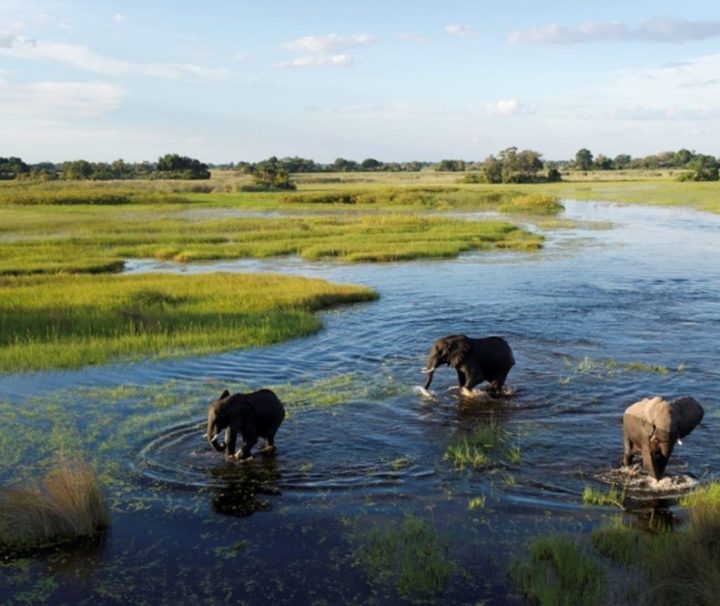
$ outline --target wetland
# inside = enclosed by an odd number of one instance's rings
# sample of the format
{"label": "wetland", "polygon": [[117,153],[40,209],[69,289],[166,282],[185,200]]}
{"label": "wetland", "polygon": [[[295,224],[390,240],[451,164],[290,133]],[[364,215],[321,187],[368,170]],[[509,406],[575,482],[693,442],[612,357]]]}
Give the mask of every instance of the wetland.
{"label": "wetland", "polygon": [[[394,213],[357,203],[317,210],[325,204],[306,200],[227,207],[219,199],[201,208],[192,193],[190,200],[161,207],[159,223],[148,221],[157,208],[126,206],[3,207],[3,293],[22,287],[28,299],[5,299],[3,333],[18,325],[13,300],[27,322],[9,345],[22,349],[39,323],[26,315],[46,283],[50,289],[41,311],[65,296],[66,334],[41,325],[39,347],[56,336],[54,357],[92,329],[69,315],[80,303],[68,293],[104,292],[107,311],[138,300],[152,322],[176,318],[156,330],[166,335],[204,307],[200,292],[215,300],[222,289],[259,311],[248,276],[276,276],[295,281],[286,300],[269,297],[277,314],[302,313],[306,328],[279,338],[244,342],[226,327],[229,306],[214,324],[224,345],[166,355],[149,348],[141,358],[125,355],[135,344],[93,364],[38,365],[8,357],[0,377],[0,485],[13,486],[43,474],[62,453],[81,454],[96,470],[110,511],[110,529],[79,547],[60,547],[6,557],[0,564],[0,601],[11,603],[186,603],[209,600],[287,604],[485,603],[496,604],[553,603],[525,585],[533,576],[524,558],[586,561],[583,603],[641,603],[647,577],[621,559],[638,560],[640,537],[657,533],[658,523],[679,533],[692,522],[678,498],[718,477],[720,454],[714,446],[719,386],[720,265],[711,261],[720,244],[720,216],[695,210],[561,199],[564,211],[551,216],[472,206],[453,193],[439,209],[425,203]],[[705,406],[705,420],[674,452],[667,471],[674,480],[666,492],[610,488],[622,456],[621,415],[630,403],[654,395],[691,395]],[[207,405],[224,390],[246,391],[270,386],[287,405],[288,415],[276,436],[277,454],[242,465],[225,462],[203,439]],[[427,351],[438,335],[502,335],[512,345],[517,363],[508,376],[509,397],[458,399],[454,370],[438,369],[431,399],[419,392]],[[97,225],[96,212],[140,214],[147,225],[129,238]],[[122,264],[120,275],[88,276],[94,262]],[[616,560],[611,556],[626,528],[639,529]],[[182,279],[195,284],[192,294],[179,294],[171,285]],[[43,269],[59,258],[64,275],[48,277]],[[115,337],[119,331],[106,316],[96,321]],[[641,589],[617,590],[618,574]],[[48,230],[43,213],[58,217],[58,227]],[[318,289],[319,303],[307,294],[308,284]],[[436,255],[414,254],[434,243]]]}

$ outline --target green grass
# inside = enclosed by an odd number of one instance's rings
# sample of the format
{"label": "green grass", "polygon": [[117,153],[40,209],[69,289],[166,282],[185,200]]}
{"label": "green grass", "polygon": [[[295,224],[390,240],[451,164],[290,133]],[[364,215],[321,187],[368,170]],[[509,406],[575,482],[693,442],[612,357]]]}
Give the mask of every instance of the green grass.
{"label": "green grass", "polygon": [[583,502],[585,506],[598,505],[602,506],[611,505],[624,509],[625,491],[620,492],[613,486],[609,489],[607,493],[601,492],[594,489],[589,486],[585,486],[582,497]]}
{"label": "green grass", "polygon": [[505,457],[506,462],[516,465],[520,463],[521,455],[519,447],[510,447],[508,443],[510,438],[508,431],[499,423],[495,417],[491,416],[472,431],[459,435],[447,446],[444,456],[444,460],[451,461],[457,470],[474,469],[478,470],[502,464],[501,457]]}
{"label": "green grass", "polygon": [[605,603],[606,587],[607,582],[605,570],[571,538],[565,536],[553,535],[536,539],[530,546],[531,553],[529,559],[516,561],[512,564],[510,572],[511,577],[524,596],[534,603],[544,606],[598,606]]}
{"label": "green grass", "polygon": [[324,281],[275,275],[205,274],[194,276],[179,275],[10,277],[0,278],[0,368],[4,371],[25,371],[46,368],[71,368],[117,360],[194,355],[265,345],[312,333],[320,329],[320,321],[312,312],[340,304],[372,300],[378,295],[365,287],[331,284]]}
{"label": "green grass", "polygon": [[415,516],[408,516],[399,524],[389,524],[356,531],[351,537],[356,546],[355,551],[355,560],[360,567],[364,569],[371,584],[392,584],[401,596],[408,599],[427,599],[442,592],[457,569],[457,565],[448,557],[450,542],[438,535],[432,525]]}
{"label": "green grass", "polygon": [[612,521],[592,530],[591,542],[595,551],[615,564],[622,566],[630,566],[642,563],[645,547],[639,532],[625,525],[620,517],[614,517]]}
{"label": "green grass", "polygon": [[498,220],[474,221],[416,214],[338,214],[327,216],[279,217],[225,216],[221,210],[165,207],[133,207],[131,211],[115,207],[92,207],[72,208],[70,213],[63,207],[20,207],[0,208],[0,274],[13,275],[40,273],[96,273],[118,270],[127,258],[151,258],[181,262],[299,255],[309,260],[376,261],[393,261],[426,258],[451,258],[470,250],[506,249],[527,251],[541,249],[543,238],[507,222]]}

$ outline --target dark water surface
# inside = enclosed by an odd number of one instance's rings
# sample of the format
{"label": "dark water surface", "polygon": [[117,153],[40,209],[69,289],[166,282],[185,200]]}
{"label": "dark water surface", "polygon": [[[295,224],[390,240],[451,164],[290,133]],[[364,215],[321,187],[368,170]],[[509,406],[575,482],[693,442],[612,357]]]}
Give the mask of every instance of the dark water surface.
{"label": "dark water surface", "polygon": [[[541,253],[477,253],[449,261],[345,265],[288,259],[183,265],[146,261],[129,262],[128,272],[275,271],[370,285],[382,294],[379,301],[324,313],[325,329],[315,336],[272,347],[182,360],[108,366],[77,371],[0,376],[0,400],[27,410],[27,424],[46,425],[42,408],[51,402],[72,428],[87,434],[87,445],[108,485],[114,525],[104,540],[79,554],[42,557],[26,565],[1,568],[0,602],[40,597],[54,603],[191,603],[204,599],[228,602],[267,600],[277,604],[394,603],[421,598],[439,603],[523,603],[507,579],[507,567],[535,535],[554,531],[585,533],[615,511],[583,507],[581,496],[586,485],[602,491],[622,457],[620,418],[626,406],[644,397],[692,395],[705,406],[705,421],[676,449],[668,467],[673,495],[683,491],[692,476],[703,483],[720,473],[720,450],[716,449],[717,395],[720,391],[720,217],[688,210],[567,202],[565,214],[577,227],[549,232]],[[278,454],[243,465],[225,464],[202,439],[205,406],[223,390],[254,389],[272,385],[291,412],[277,435]],[[513,347],[517,363],[509,375],[510,398],[459,401],[452,369],[438,369],[433,384],[435,399],[424,398],[417,390],[428,349],[435,337],[460,332],[473,336],[503,334]],[[443,556],[457,567],[438,595],[413,596],[361,562],[363,539],[374,529],[397,528],[408,515],[421,519],[447,542]],[[450,443],[488,425],[504,439],[490,451],[484,468],[459,470],[444,456]],[[634,516],[641,520],[656,503],[647,492],[636,495]],[[31,458],[0,469],[8,479]],[[659,502],[672,516],[681,514],[672,500]]]}

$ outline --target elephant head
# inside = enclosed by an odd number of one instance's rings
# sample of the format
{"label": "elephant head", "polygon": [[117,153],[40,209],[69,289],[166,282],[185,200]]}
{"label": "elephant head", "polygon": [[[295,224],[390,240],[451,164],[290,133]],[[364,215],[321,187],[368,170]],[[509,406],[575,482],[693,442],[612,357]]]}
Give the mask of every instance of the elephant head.
{"label": "elephant head", "polygon": [[205,436],[216,451],[223,452],[227,445],[219,440],[220,433],[229,425],[229,418],[226,401],[230,395],[228,390],[224,390],[219,399],[211,403],[208,409],[208,413],[207,432]]}
{"label": "elephant head", "polygon": [[647,398],[628,407],[623,418],[624,442],[625,451],[624,464],[629,465],[633,452],[640,450],[643,460],[643,464],[648,474],[658,480],[662,478],[669,459],[676,443],[681,443],[681,439],[690,433],[702,420],[704,413],[702,406],[693,398],[685,396],[669,402],[660,397]]}
{"label": "elephant head", "polygon": [[451,335],[436,340],[431,348],[427,363],[425,367],[422,371],[427,377],[424,387],[426,390],[431,384],[435,370],[442,365],[452,366],[457,368],[463,361],[468,352],[472,349],[469,339],[463,335]]}

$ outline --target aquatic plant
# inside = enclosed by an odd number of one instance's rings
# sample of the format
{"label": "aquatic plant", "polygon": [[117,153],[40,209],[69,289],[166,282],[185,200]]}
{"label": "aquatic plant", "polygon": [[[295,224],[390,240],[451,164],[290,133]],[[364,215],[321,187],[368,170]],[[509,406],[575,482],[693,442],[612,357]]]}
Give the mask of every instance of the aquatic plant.
{"label": "aquatic plant", "polygon": [[11,552],[33,549],[93,536],[109,526],[110,520],[96,476],[92,468],[77,458],[63,459],[36,485],[28,487],[8,487],[0,489],[0,551]]}
{"label": "aquatic plant", "polygon": [[624,524],[621,517],[614,517],[610,522],[592,530],[591,535],[591,543],[596,552],[618,565],[627,566],[641,563],[644,552],[643,544],[640,533]]}
{"label": "aquatic plant", "polygon": [[355,563],[366,571],[371,583],[394,585],[400,595],[406,598],[425,598],[441,593],[457,569],[457,565],[449,556],[450,541],[439,536],[431,524],[418,517],[409,515],[399,524],[391,524],[374,526],[368,530],[356,531],[352,534],[352,540],[357,545],[354,552]]}
{"label": "aquatic plant", "polygon": [[607,584],[606,574],[602,567],[570,537],[558,535],[552,535],[536,539],[530,546],[531,554],[529,560],[517,560],[511,565],[510,572],[511,577],[524,596],[542,606],[592,606],[604,604]]}
{"label": "aquatic plant", "polygon": [[606,493],[596,490],[589,486],[585,486],[582,496],[582,499],[585,506],[598,505],[602,506],[607,505],[612,505],[624,510],[625,490],[618,492],[617,488],[613,485]]}
{"label": "aquatic plant", "polygon": [[478,469],[497,465],[501,463],[500,457],[503,453],[508,461],[513,464],[518,464],[521,458],[519,446],[508,448],[507,443],[510,437],[509,433],[492,414],[488,419],[484,421],[471,431],[460,435],[447,446],[444,456],[444,460],[452,461],[458,470],[463,470],[467,468]]}

